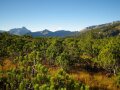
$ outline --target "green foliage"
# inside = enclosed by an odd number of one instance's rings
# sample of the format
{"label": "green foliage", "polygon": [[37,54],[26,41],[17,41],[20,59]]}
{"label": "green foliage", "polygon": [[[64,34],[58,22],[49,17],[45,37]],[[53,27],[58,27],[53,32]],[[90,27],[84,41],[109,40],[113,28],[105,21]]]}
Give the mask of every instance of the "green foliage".
{"label": "green foliage", "polygon": [[48,61],[50,64],[54,64],[55,62],[56,57],[62,52],[62,39],[54,39],[56,40],[52,40],[51,45],[47,48],[46,53]]}
{"label": "green foliage", "polygon": [[61,55],[57,57],[57,63],[66,71],[67,71],[71,68],[69,66],[70,62],[69,64],[69,58],[70,58],[68,54],[65,52],[64,52],[60,54]]}
{"label": "green foliage", "polygon": [[118,38],[113,39],[115,40],[112,39],[101,51],[98,57],[98,60],[100,61],[98,61],[100,65],[106,69],[110,69],[111,70],[115,72],[113,73],[118,73],[119,71],[120,65],[119,67],[120,63],[120,53],[119,55],[120,49],[120,41],[119,43],[120,39]]}
{"label": "green foliage", "polygon": [[22,81],[19,85],[19,90],[25,90],[25,87],[23,82]]}
{"label": "green foliage", "polygon": [[34,86],[34,90],[39,90],[39,84],[35,84]]}

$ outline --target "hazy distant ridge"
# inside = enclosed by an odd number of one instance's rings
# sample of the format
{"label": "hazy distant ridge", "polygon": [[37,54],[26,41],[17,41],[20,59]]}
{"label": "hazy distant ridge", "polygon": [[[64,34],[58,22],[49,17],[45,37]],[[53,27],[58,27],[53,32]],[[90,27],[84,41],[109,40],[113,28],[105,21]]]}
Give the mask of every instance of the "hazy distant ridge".
{"label": "hazy distant ridge", "polygon": [[50,37],[57,36],[62,37],[71,35],[77,32],[73,32],[65,30],[60,30],[53,32],[49,30],[45,29],[46,30],[40,31],[32,32],[25,27],[21,27],[23,28],[18,28],[10,29],[8,32],[11,34],[18,35],[22,36],[20,35],[26,35],[26,34],[34,36],[32,37],[45,36],[52,36]]}

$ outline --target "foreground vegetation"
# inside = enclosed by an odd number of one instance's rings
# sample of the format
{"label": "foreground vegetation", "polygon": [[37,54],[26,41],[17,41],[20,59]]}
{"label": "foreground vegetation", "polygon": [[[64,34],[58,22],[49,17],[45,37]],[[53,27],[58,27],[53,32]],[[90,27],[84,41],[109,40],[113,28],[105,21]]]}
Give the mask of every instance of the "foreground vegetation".
{"label": "foreground vegetation", "polygon": [[[0,36],[0,58],[1,62],[0,71],[0,89],[5,90],[59,90],[102,90],[111,89],[115,90],[120,89],[120,37],[119,35],[111,34],[111,30],[117,28],[116,24],[111,27],[108,27],[103,30],[96,29],[85,32],[77,36],[61,38],[57,37],[47,37],[33,38],[30,36],[24,35],[26,36],[20,36],[10,35],[6,33],[1,33]],[[87,77],[87,75],[85,80],[81,77],[82,73],[76,73],[78,72],[82,71],[81,72],[83,71],[89,73],[91,79],[89,79],[86,82]],[[112,84],[109,83],[111,85],[105,86],[100,84],[100,82],[97,82],[100,77],[101,79],[99,80],[106,80],[106,81],[100,81],[108,83],[107,81],[108,80],[110,80]],[[10,66],[5,69],[4,67],[5,65],[4,60],[5,58],[9,58],[10,62],[12,62]],[[91,80],[93,80],[92,84],[88,83],[87,82]],[[50,67],[54,69],[50,72]],[[83,73],[83,77],[88,74]],[[58,68],[56,72],[55,73],[55,68]],[[109,79],[104,79],[104,77],[106,77]],[[98,76],[101,74],[103,77]],[[51,72],[54,72],[53,76]],[[98,84],[93,84],[93,83],[97,83]]]}

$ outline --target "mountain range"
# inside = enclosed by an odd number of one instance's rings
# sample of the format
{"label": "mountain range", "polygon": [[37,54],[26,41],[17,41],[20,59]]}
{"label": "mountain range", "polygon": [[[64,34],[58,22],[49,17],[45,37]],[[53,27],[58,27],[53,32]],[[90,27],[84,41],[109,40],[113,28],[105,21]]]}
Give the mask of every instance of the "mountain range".
{"label": "mountain range", "polygon": [[[15,28],[11,29],[8,31],[7,32],[14,35],[20,35],[18,36],[25,35],[30,35],[34,37],[38,37],[41,36],[46,37],[44,36],[56,37],[60,37],[69,36],[74,34],[78,32],[74,31],[76,32],[73,32],[65,30],[60,30],[53,32],[47,29],[43,30],[44,31],[40,31],[32,32],[32,31],[27,29],[26,27],[21,27],[23,28]],[[0,30],[0,32],[6,32],[4,30]]]}
{"label": "mountain range", "polygon": [[34,32],[28,33],[34,37],[42,36],[46,36],[57,37],[62,37],[72,35],[78,32],[73,32],[64,30],[60,30],[53,32],[46,29],[45,30],[36,32]]}
{"label": "mountain range", "polygon": [[115,22],[108,23],[97,25],[95,25],[87,27],[84,29],[80,31],[74,31],[74,32],[66,30],[60,30],[53,32],[47,29],[43,30],[44,31],[39,31],[33,32],[30,30],[29,30],[25,27],[19,28],[15,28],[11,29],[8,31],[0,30],[0,32],[7,32],[14,35],[20,35],[18,36],[25,35],[30,35],[34,37],[40,37],[38,36],[47,37],[47,36],[54,37],[63,37],[67,36],[80,35],[78,34],[83,33],[91,30],[95,30],[99,33],[103,33],[107,35],[108,34],[112,35],[116,35],[120,34],[120,21],[113,21]]}

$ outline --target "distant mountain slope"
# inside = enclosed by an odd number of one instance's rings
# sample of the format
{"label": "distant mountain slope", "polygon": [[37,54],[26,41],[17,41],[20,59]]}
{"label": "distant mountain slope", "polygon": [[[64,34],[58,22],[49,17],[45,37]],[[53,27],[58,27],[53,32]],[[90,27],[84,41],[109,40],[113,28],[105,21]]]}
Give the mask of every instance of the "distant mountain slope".
{"label": "distant mountain slope", "polygon": [[4,30],[0,30],[0,33],[5,32],[7,31]]}
{"label": "distant mountain slope", "polygon": [[52,35],[53,32],[46,29],[42,31],[41,32],[41,33],[43,36],[47,36]]}
{"label": "distant mountain slope", "polygon": [[68,31],[62,30],[60,30],[55,32],[54,31],[53,36],[63,36],[61,37],[66,36],[67,36],[77,33],[75,32]]}
{"label": "distant mountain slope", "polygon": [[60,30],[53,32],[46,29],[45,30],[36,32],[32,32],[31,34],[33,37],[44,36],[56,37],[60,37],[69,36],[75,33],[75,32],[68,31],[64,30]]}
{"label": "distant mountain slope", "polygon": [[32,36],[35,37],[43,36],[41,32],[39,31],[35,32],[32,32],[28,34]]}
{"label": "distant mountain slope", "polygon": [[102,24],[98,25],[94,25],[92,26],[86,27],[87,30],[96,29],[105,29],[107,27],[114,26],[112,27],[119,25],[120,25],[120,21],[114,21],[114,22]]}
{"label": "distant mountain slope", "polygon": [[31,33],[31,31],[24,27],[20,28],[18,28],[10,29],[9,32],[10,34],[19,35],[24,35],[30,33]]}
{"label": "distant mountain slope", "polygon": [[113,22],[99,25],[95,25],[93,26],[87,27],[79,33],[81,34],[79,35],[82,35],[86,33],[91,33],[95,35],[93,36],[100,37],[108,37],[120,35],[120,21],[115,21],[117,22]]}

